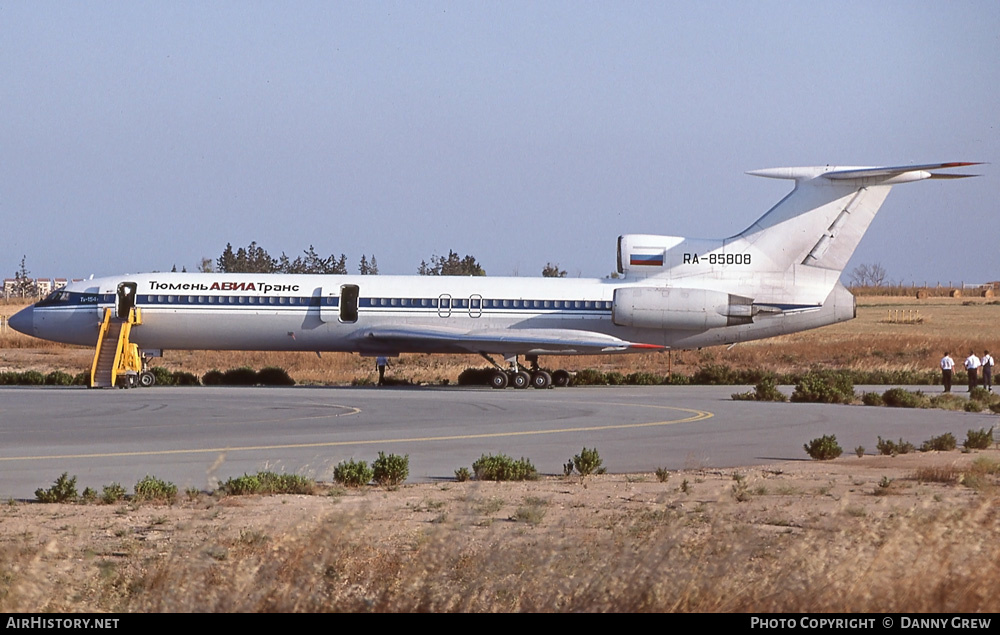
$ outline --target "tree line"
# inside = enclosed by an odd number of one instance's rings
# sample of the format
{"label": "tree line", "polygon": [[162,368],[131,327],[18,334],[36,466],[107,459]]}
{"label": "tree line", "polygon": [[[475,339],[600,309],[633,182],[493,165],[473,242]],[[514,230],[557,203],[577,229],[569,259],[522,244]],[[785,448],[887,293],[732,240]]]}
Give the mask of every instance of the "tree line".
{"label": "tree line", "polygon": [[[283,252],[276,259],[254,241],[247,246],[234,250],[231,243],[227,244],[221,255],[215,260],[214,265],[210,270],[222,273],[271,273],[310,274],[348,274],[347,257],[343,253],[338,257],[333,254],[325,257],[317,253],[313,245],[293,260]],[[374,255],[369,258],[363,254],[358,269],[362,275],[375,275],[379,273],[376,259]]]}
{"label": "tree line", "polygon": [[[205,273],[274,273],[297,274],[337,274],[346,275],[350,273],[346,254],[321,256],[312,244],[302,254],[292,259],[283,252],[277,257],[270,256],[269,252],[254,241],[245,247],[234,248],[230,242],[216,259],[203,257],[196,270]],[[451,276],[486,276],[486,271],[474,256],[467,254],[463,257],[450,249],[447,256],[432,255],[428,261],[421,261],[417,271],[418,275]],[[15,271],[13,297],[33,297],[37,295],[37,287],[26,266],[26,257],[22,257],[19,269]],[[357,266],[357,272],[362,275],[379,275],[379,269],[376,256],[363,254]],[[548,261],[540,274],[544,277],[566,277],[567,271]],[[170,271],[178,272],[175,264]]]}
{"label": "tree line", "polygon": [[[312,245],[293,261],[284,252],[276,259],[254,241],[247,246],[234,249],[228,242],[222,254],[213,262],[207,259],[203,260],[202,271],[215,271],[223,273],[268,273],[349,274],[346,256],[342,253],[338,257],[332,254],[323,258]],[[421,275],[486,276],[485,270],[471,254],[461,257],[450,249],[448,256],[432,255],[429,262],[422,261],[417,271]],[[378,275],[379,271],[376,256],[361,255],[357,270],[362,275]]]}

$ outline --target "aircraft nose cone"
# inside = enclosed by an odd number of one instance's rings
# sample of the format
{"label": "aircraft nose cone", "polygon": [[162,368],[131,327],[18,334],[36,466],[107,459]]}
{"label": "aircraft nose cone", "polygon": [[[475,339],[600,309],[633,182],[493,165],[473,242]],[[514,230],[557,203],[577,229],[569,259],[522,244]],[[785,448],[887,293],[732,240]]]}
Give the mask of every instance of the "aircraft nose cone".
{"label": "aircraft nose cone", "polygon": [[19,311],[8,319],[8,325],[15,330],[24,334],[34,336],[34,326],[33,305]]}

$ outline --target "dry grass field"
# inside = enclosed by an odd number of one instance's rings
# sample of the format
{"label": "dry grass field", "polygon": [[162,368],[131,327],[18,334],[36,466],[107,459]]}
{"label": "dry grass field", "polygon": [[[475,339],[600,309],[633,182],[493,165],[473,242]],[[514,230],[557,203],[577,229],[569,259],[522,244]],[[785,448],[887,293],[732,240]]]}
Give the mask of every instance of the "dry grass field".
{"label": "dry grass field", "polygon": [[476,482],[409,485],[396,489],[324,489],[312,496],[196,496],[171,504],[70,505],[14,503],[0,509],[0,612],[401,611],[505,611],[862,612],[993,612],[1000,579],[999,452],[987,450],[969,454],[957,452],[796,462],[735,470],[692,469],[671,473],[665,483],[650,474],[555,478],[525,483]]}
{"label": "dry grass field", "polygon": [[[235,496],[182,492],[176,503],[42,504],[13,501],[0,508],[0,612],[296,611],[458,611],[481,612],[535,611],[830,612],[994,612],[1000,577],[1000,451],[991,449],[795,462],[730,470],[689,469],[671,473],[665,483],[652,474],[551,478],[522,483],[464,482],[347,489],[323,484],[315,495]],[[691,373],[708,362],[784,372],[814,368],[933,369],[946,348],[957,358],[1000,343],[1000,305],[952,298],[886,299],[860,298],[858,320],[815,331],[721,349],[623,357],[567,358],[566,368],[636,371]],[[293,355],[167,352],[164,366],[199,374],[216,367],[282,365],[301,383],[345,383],[371,375],[370,362],[346,355]],[[0,336],[0,370],[82,371],[89,366],[91,351],[47,344],[4,331]],[[454,381],[462,369],[481,360],[403,355],[390,372],[415,381]]]}

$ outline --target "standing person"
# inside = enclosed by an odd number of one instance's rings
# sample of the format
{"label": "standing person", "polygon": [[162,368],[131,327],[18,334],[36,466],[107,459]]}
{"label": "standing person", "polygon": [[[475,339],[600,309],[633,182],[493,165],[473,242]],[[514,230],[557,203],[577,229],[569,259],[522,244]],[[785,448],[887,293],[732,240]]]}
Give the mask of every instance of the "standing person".
{"label": "standing person", "polygon": [[954,360],[950,357],[949,352],[946,352],[940,362],[940,366],[942,370],[942,384],[943,382],[945,392],[951,392],[952,378],[954,364]]}
{"label": "standing person", "polygon": [[384,376],[387,364],[387,358],[384,356],[378,356],[376,359],[376,367],[379,375],[378,382],[377,386],[384,386]]}
{"label": "standing person", "polygon": [[969,393],[978,385],[977,376],[977,370],[980,365],[980,360],[973,351],[970,351],[970,355],[965,361],[965,367],[968,373],[968,381]]}
{"label": "standing person", "polygon": [[985,350],[980,362],[982,369],[982,375],[983,387],[992,393],[992,367],[994,366],[995,362],[988,350]]}

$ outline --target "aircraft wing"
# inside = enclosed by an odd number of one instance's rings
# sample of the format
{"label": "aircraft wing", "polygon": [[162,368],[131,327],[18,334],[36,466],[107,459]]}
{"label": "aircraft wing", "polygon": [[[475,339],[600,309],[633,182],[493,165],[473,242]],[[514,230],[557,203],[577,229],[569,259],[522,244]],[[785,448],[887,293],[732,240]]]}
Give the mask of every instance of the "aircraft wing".
{"label": "aircraft wing", "polygon": [[355,335],[360,348],[374,352],[388,351],[397,352],[418,352],[424,349],[438,351],[446,347],[458,352],[497,354],[595,354],[644,348],[654,350],[664,350],[663,346],[630,342],[604,333],[566,329],[488,329],[467,331],[458,329],[431,327],[377,327],[359,330]]}

